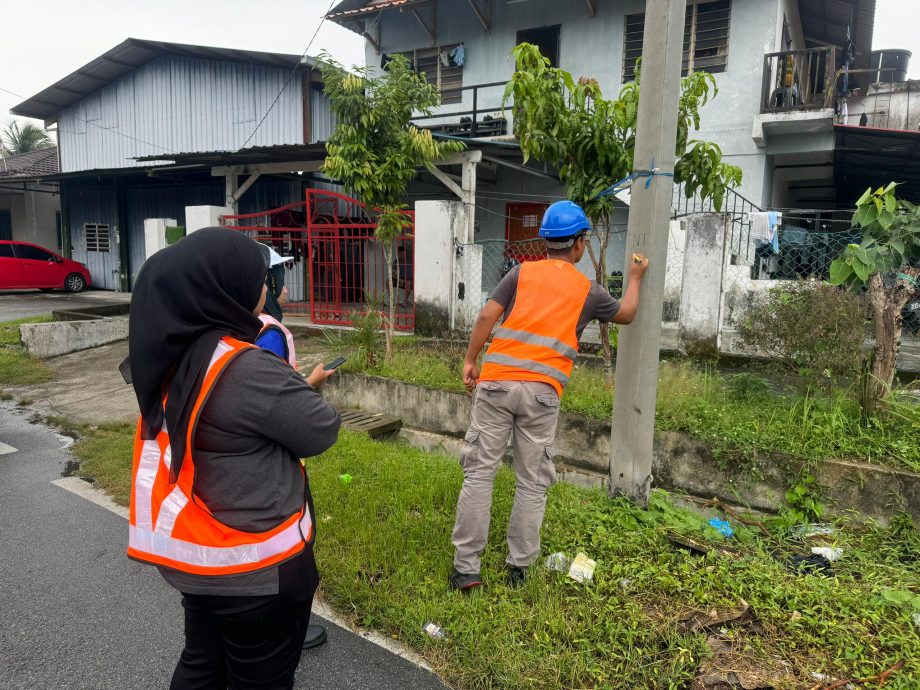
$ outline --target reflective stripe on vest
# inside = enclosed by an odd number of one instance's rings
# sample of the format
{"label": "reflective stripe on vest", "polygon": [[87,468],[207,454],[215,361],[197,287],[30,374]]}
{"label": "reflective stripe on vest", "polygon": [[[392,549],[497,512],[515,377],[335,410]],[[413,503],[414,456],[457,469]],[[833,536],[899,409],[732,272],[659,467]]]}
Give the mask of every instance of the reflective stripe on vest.
{"label": "reflective stripe on vest", "polygon": [[501,327],[497,329],[484,359],[480,380],[503,380],[539,381],[552,385],[560,396],[568,382],[578,353],[577,326],[591,287],[591,282],[571,263],[554,260],[535,261],[521,264],[514,304]]}
{"label": "reflective stripe on vest", "polygon": [[271,328],[275,328],[281,332],[285,339],[286,345],[287,360],[292,367],[297,368],[297,362],[293,336],[291,332],[279,321],[270,315],[262,313],[258,316],[263,325],[260,335]]}
{"label": "reflective stripe on vest", "polygon": [[195,468],[193,454],[194,432],[203,406],[225,368],[237,355],[253,345],[225,338],[218,345],[208,367],[203,385],[193,408],[188,432],[186,454],[177,480],[170,484],[171,450],[165,425],[153,440],[142,438],[142,421],[137,426],[131,504],[128,555],[138,560],[194,574],[223,575],[255,571],[278,563],[300,552],[312,537],[312,521],[306,505],[273,529],[263,533],[253,533],[236,530],[218,521],[193,491]]}

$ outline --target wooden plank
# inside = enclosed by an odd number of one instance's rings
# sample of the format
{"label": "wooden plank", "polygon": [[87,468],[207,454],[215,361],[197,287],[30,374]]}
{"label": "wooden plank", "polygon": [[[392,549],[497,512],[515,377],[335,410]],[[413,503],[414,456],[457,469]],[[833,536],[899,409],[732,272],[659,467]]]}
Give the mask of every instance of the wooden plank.
{"label": "wooden plank", "polygon": [[341,410],[340,415],[346,429],[357,432],[366,433],[373,438],[401,430],[402,423],[400,419],[381,414],[369,414],[353,410]]}

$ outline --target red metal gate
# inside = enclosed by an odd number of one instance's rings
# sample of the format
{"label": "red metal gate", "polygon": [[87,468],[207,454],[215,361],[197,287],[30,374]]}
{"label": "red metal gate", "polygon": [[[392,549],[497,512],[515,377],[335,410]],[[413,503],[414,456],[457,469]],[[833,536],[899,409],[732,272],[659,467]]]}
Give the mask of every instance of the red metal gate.
{"label": "red metal gate", "polygon": [[258,241],[271,245],[281,254],[295,257],[293,268],[289,268],[286,277],[291,300],[285,307],[285,312],[308,315],[313,323],[327,325],[353,325],[354,315],[374,306],[387,314],[387,280],[393,276],[397,304],[395,326],[398,330],[413,330],[415,322],[414,259],[414,212],[405,212],[412,223],[405,234],[395,241],[392,263],[387,267],[382,246],[376,241],[377,214],[357,200],[327,190],[307,189],[304,201],[263,212],[223,217],[223,225],[245,232]]}

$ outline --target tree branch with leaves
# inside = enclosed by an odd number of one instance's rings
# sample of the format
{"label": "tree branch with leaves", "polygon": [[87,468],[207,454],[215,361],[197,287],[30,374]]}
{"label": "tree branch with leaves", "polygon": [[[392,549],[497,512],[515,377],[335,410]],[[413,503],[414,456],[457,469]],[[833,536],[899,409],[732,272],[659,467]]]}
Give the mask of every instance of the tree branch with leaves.
{"label": "tree branch with leaves", "polygon": [[429,83],[423,74],[415,72],[407,58],[394,54],[381,75],[365,67],[347,70],[324,53],[320,64],[326,94],[337,123],[335,130],[327,142],[327,157],[322,169],[326,174],[342,183],[351,194],[378,213],[375,239],[382,247],[387,270],[388,316],[385,320],[387,363],[392,360],[395,319],[395,298],[394,271],[389,270],[394,260],[394,242],[412,226],[404,200],[410,182],[420,170],[450,154],[466,149],[462,142],[435,140],[430,131],[414,127],[412,118],[429,114],[441,103],[437,87]]}
{"label": "tree branch with leaves", "polygon": [[10,120],[0,135],[0,148],[8,155],[16,155],[53,147],[55,143],[42,128],[28,122],[21,125],[15,120]]}
{"label": "tree branch with leaves", "polygon": [[[601,194],[636,170],[634,159],[640,85],[640,69],[636,69],[636,80],[623,86],[616,101],[605,99],[596,79],[582,78],[576,82],[570,73],[552,66],[535,45],[524,43],[512,49],[516,70],[505,90],[504,102],[513,101],[514,131],[522,150],[525,163],[531,158],[555,166],[566,188],[568,198],[582,206],[592,223],[597,244],[589,243],[589,253],[599,284],[607,286],[607,251],[610,239],[614,196]],[[704,199],[711,198],[717,210],[721,208],[727,189],[741,182],[741,168],[722,162],[722,150],[714,143],[690,139],[690,133],[700,128],[700,109],[718,93],[715,81],[711,74],[698,71],[683,79],[676,121],[677,129],[674,182],[684,184],[688,198],[695,194]],[[601,340],[608,377],[612,376],[612,352],[607,326],[601,323]],[[638,167],[645,168],[653,162],[641,160]]]}

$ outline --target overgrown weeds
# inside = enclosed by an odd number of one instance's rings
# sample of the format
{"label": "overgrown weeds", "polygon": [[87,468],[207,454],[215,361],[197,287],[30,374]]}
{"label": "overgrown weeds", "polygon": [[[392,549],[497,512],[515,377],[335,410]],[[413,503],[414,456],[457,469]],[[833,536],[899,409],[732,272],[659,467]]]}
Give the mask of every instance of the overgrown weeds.
{"label": "overgrown weeds", "polygon": [[21,346],[19,328],[22,324],[50,322],[52,318],[49,314],[35,317],[10,321],[0,323],[0,385],[27,385],[50,380],[53,376],[52,370],[39,360],[28,355]]}
{"label": "overgrown weeds", "polygon": [[[803,549],[780,535],[768,542],[751,529],[733,522],[736,534],[727,541],[699,515],[676,507],[665,494],[655,493],[647,512],[601,493],[560,484],[551,488],[543,533],[543,556],[559,550],[571,556],[582,550],[599,563],[593,584],[584,587],[537,564],[521,590],[509,590],[504,583],[504,534],[512,503],[514,476],[507,468],[499,472],[494,495],[491,533],[482,568],[487,587],[467,597],[448,591],[445,581],[453,559],[450,535],[462,474],[457,462],[347,433],[327,455],[308,461],[318,521],[317,555],[323,574],[323,590],[339,610],[352,611],[358,623],[388,632],[421,651],[452,686],[463,688],[689,688],[702,663],[713,656],[706,637],[723,638],[745,666],[767,676],[777,690],[814,686],[813,672],[841,678],[875,675],[902,658],[909,665],[885,685],[903,690],[920,685],[920,671],[912,661],[920,638],[912,620],[914,600],[905,598],[920,584],[917,555],[920,536],[905,518],[886,529],[858,527],[842,520],[830,542],[844,551],[832,577],[796,571],[772,554],[778,548]],[[686,620],[737,607],[743,599],[750,607],[750,620],[690,631]],[[705,557],[694,556],[668,542],[668,533],[691,536],[715,549]],[[447,642],[432,641],[420,629],[430,619],[447,629]],[[337,479],[345,471],[354,478],[347,486]]]}
{"label": "overgrown weeds", "polygon": [[[657,425],[660,430],[685,431],[707,442],[726,464],[744,464],[757,454],[781,453],[800,460],[813,461],[834,458],[889,464],[920,472],[920,445],[915,442],[920,425],[920,408],[913,397],[895,395],[889,412],[875,418],[864,419],[859,404],[846,391],[834,390],[825,393],[812,389],[802,393],[798,388],[775,385],[753,371],[722,375],[712,364],[702,366],[686,360],[662,361],[658,386]],[[392,364],[363,368],[364,373],[462,393],[461,371],[464,349],[462,343],[433,346],[418,340],[398,341]],[[562,401],[562,410],[601,420],[610,420],[613,392],[599,367],[581,363],[577,365]]]}

